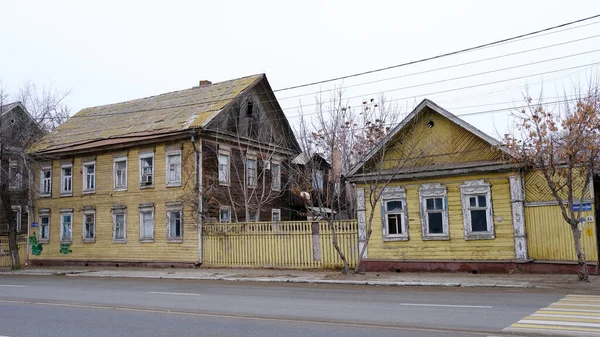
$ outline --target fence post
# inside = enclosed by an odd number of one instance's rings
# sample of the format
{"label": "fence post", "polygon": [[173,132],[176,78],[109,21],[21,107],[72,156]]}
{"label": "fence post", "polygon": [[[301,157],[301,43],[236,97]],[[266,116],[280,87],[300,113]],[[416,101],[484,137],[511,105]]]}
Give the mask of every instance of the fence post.
{"label": "fence post", "polygon": [[320,231],[319,227],[320,227],[318,222],[315,222],[311,223],[313,248],[312,246],[313,254],[313,260],[316,261],[320,261],[321,259],[320,237]]}

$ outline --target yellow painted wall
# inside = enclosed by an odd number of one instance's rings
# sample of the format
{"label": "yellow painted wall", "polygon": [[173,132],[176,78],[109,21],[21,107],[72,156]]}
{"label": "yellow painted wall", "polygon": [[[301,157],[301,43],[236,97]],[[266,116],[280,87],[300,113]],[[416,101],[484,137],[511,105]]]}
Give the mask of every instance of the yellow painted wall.
{"label": "yellow painted wall", "polygon": [[[194,186],[193,167],[193,150],[191,144],[184,142],[182,154],[182,175],[183,187],[166,187],[166,157],[164,144],[146,147],[142,149],[155,148],[154,162],[154,188],[140,190],[139,177],[139,148],[129,148],[128,153],[128,191],[114,192],[113,169],[113,152],[96,153],[96,193],[87,195],[82,193],[83,186],[82,157],[75,157],[73,163],[73,197],[60,197],[61,162],[55,159],[52,164],[52,196],[48,198],[36,198],[34,221],[39,221],[39,208],[51,208],[50,221],[50,242],[43,245],[43,251],[40,256],[30,255],[32,260],[38,259],[89,260],[111,261],[194,262],[198,261],[198,235],[197,224],[190,203],[183,203],[184,220],[183,218],[183,242],[167,242],[166,202],[180,201],[183,195],[192,196]],[[153,243],[140,242],[139,203],[154,203],[155,238]],[[73,234],[70,254],[64,255],[60,253],[60,208],[73,208]],[[111,207],[116,204],[123,204],[127,206],[126,221],[126,243],[112,243],[112,218]],[[96,239],[94,243],[83,242],[83,214],[82,210],[84,206],[96,206]],[[38,168],[35,175],[37,186],[40,175]],[[31,228],[32,233],[36,234],[39,228]],[[91,157],[85,154],[84,158]]]}
{"label": "yellow painted wall", "polygon": [[[548,184],[542,173],[538,171],[529,171],[525,176],[525,202],[533,202],[556,201],[556,199],[551,192],[548,186]],[[575,178],[574,198],[577,200],[581,197],[581,189],[583,186],[584,179],[580,176]],[[559,195],[564,199],[567,200],[567,189],[559,191]],[[589,186],[585,191],[585,199],[589,199],[592,197],[590,193],[591,189]]]}
{"label": "yellow painted wall", "polygon": [[[491,173],[484,175],[442,177],[424,180],[395,182],[389,186],[400,186],[406,189],[409,241],[402,241],[384,242],[382,236],[383,225],[381,217],[381,209],[379,202],[373,214],[372,233],[368,248],[368,259],[415,260],[454,260],[458,259],[471,260],[506,260],[515,258],[512,216],[508,173]],[[495,228],[495,239],[487,240],[465,240],[460,189],[460,185],[467,180],[484,180],[490,184]],[[421,184],[440,183],[447,187],[449,227],[450,239],[437,241],[427,240],[422,240],[420,206],[418,190]],[[366,215],[368,220],[371,210],[368,199],[366,202]],[[365,194],[368,198],[368,186],[357,186],[365,189]]]}
{"label": "yellow painted wall", "polygon": [[[404,132],[399,133],[398,139],[394,140],[394,145],[386,152],[385,160],[388,170],[391,166],[420,167],[453,163],[462,163],[482,161],[502,160],[503,154],[498,150],[492,149],[491,145],[443,116],[430,110],[421,114],[414,119],[411,126],[407,126]],[[433,122],[433,128],[426,127],[429,121]]]}

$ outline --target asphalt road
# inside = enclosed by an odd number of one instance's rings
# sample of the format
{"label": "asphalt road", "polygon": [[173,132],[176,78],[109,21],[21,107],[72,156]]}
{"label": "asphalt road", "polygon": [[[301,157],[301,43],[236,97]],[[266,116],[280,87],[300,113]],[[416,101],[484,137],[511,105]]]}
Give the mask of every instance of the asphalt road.
{"label": "asphalt road", "polygon": [[432,336],[502,335],[502,329],[565,296],[557,290],[433,288],[407,287],[403,288],[389,287],[320,285],[297,285],[262,283],[230,283],[207,281],[90,278],[58,276],[52,277],[9,276],[0,278],[0,336],[62,336],[291,336]]}

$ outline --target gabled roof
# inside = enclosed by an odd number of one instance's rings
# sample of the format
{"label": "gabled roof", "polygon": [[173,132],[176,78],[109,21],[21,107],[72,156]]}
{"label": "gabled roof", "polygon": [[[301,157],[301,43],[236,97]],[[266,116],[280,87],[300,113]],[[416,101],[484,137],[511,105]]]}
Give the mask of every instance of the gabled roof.
{"label": "gabled roof", "polygon": [[170,134],[204,127],[238,96],[253,87],[262,80],[266,78],[264,74],[250,76],[226,81],[124,102],[113,104],[87,108],[80,111],[52,132],[44,137],[30,148],[30,152],[56,152],[67,148],[80,147],[85,144],[106,140],[113,140],[122,138],[124,142],[130,138]]}
{"label": "gabled roof", "polygon": [[405,118],[393,129],[373,148],[350,170],[348,176],[351,176],[357,173],[365,163],[391,141],[413,120],[422,112],[428,108],[439,114],[468,131],[489,144],[492,147],[498,148],[505,152],[502,143],[486,134],[470,124],[444,109],[429,99],[424,99],[420,104],[415,107],[409,115]]}
{"label": "gabled roof", "polygon": [[327,165],[331,165],[330,164],[324,157],[321,153],[313,153],[312,156],[306,151],[305,151],[296,156],[293,160],[292,158],[292,164],[301,165],[306,165],[310,162],[313,161],[317,161],[326,163]]}
{"label": "gabled roof", "polygon": [[17,102],[7,103],[9,104],[0,105],[0,116],[2,116],[18,108],[24,113],[26,117],[36,124],[38,123],[35,120],[31,115],[26,108],[20,101],[15,101]]}

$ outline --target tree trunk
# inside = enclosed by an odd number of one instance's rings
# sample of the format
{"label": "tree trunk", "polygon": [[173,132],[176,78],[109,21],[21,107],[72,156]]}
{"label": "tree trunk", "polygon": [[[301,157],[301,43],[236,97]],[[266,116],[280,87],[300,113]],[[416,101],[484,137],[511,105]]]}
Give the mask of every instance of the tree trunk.
{"label": "tree trunk", "polygon": [[343,261],[344,269],[343,273],[347,275],[349,271],[349,267],[347,261],[347,260],[344,254],[341,250],[338,243],[337,236],[334,226],[333,221],[328,221],[328,224],[332,234],[332,242],[334,246],[335,249],[342,260]]}
{"label": "tree trunk", "polygon": [[369,229],[366,234],[365,241],[363,248],[360,250],[358,258],[357,264],[354,271],[355,274],[360,272],[360,267],[366,250],[369,242],[372,231],[373,230]]}
{"label": "tree trunk", "polygon": [[577,256],[578,266],[579,266],[578,277],[579,280],[589,282],[589,272],[588,270],[584,252],[581,245],[581,232],[576,224],[575,226],[571,225],[574,240],[574,244]]}
{"label": "tree trunk", "polygon": [[12,268],[14,270],[21,269],[17,239],[17,230],[15,221],[11,205],[11,200],[9,192],[6,183],[3,183],[0,187],[1,200],[4,213],[4,219],[8,224],[8,232],[9,250],[11,258]]}

